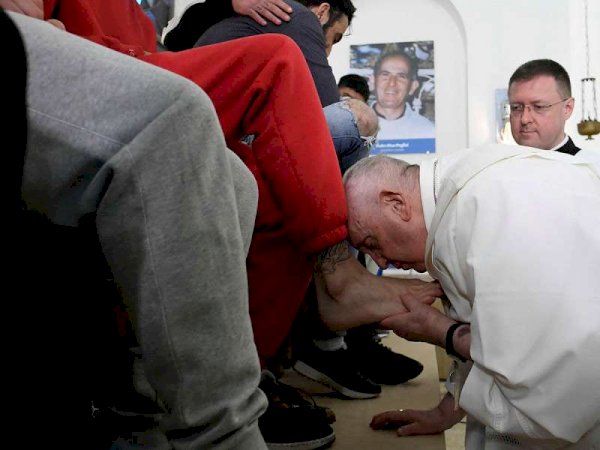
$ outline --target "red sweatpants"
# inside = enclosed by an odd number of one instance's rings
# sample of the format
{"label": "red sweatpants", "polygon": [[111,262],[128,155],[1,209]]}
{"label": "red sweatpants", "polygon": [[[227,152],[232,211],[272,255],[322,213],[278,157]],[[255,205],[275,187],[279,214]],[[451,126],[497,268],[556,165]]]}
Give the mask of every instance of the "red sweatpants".
{"label": "red sweatpants", "polygon": [[[259,203],[254,233],[247,261],[250,311],[256,344],[262,364],[275,354],[287,335],[302,302],[312,274],[310,256],[346,238],[346,205],[337,158],[313,81],[303,56],[294,42],[283,35],[261,35],[175,53],[159,53],[146,56],[142,59],[179,74],[198,84],[213,101],[223,129],[228,147],[240,157],[255,175],[259,189]],[[256,135],[251,147],[238,141],[245,135]],[[223,255],[223,263],[227,265],[227,255]]]}

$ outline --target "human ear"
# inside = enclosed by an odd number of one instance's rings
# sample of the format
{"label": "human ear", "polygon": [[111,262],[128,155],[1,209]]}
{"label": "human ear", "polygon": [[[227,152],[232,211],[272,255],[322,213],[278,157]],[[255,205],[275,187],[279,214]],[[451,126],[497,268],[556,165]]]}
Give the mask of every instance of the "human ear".
{"label": "human ear", "polygon": [[380,194],[380,200],[383,208],[389,210],[393,214],[399,217],[403,221],[409,221],[412,215],[412,211],[406,195],[400,192],[386,191],[382,191]]}
{"label": "human ear", "polygon": [[565,102],[564,111],[564,117],[565,121],[569,119],[574,109],[574,105],[575,99],[572,97]]}
{"label": "human ear", "polygon": [[313,10],[317,16],[321,24],[322,25],[326,24],[329,20],[330,16],[330,4],[325,2],[326,3],[322,3],[317,7]]}

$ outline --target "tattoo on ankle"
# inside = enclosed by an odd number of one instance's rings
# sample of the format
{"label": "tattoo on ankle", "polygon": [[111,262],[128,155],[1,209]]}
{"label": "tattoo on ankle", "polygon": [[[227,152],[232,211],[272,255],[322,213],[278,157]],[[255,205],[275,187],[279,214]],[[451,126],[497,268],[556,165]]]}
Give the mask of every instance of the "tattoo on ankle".
{"label": "tattoo on ankle", "polygon": [[337,264],[347,260],[352,257],[348,243],[343,241],[325,250],[318,255],[315,264],[315,273],[330,274],[335,272]]}

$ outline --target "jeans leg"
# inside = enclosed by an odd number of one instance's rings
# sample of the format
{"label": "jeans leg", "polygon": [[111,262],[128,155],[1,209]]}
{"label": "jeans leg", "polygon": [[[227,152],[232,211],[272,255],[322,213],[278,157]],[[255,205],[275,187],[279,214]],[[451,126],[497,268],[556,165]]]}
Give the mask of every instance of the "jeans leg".
{"label": "jeans leg", "polygon": [[325,116],[333,141],[342,174],[355,163],[361,159],[369,155],[373,138],[370,136],[361,136],[359,128],[366,128],[366,132],[370,131],[367,122],[373,118],[369,117],[364,121],[357,116],[357,112],[364,113],[367,107],[362,107],[362,111],[356,111],[357,103],[351,103],[347,100],[343,100],[339,102],[329,105],[323,109]]}

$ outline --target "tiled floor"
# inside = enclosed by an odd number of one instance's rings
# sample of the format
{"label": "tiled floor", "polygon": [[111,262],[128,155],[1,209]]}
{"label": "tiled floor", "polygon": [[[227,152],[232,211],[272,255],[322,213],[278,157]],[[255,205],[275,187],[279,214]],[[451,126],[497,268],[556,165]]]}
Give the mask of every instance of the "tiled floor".
{"label": "tiled floor", "polygon": [[445,431],[446,449],[449,450],[464,450],[465,448],[464,442],[465,428],[465,422],[457,423],[452,429]]}
{"label": "tiled floor", "polygon": [[443,384],[439,383],[439,378],[434,348],[428,344],[408,342],[394,336],[385,338],[385,344],[397,351],[422,362],[425,367],[423,373],[418,377],[404,384],[395,386],[382,386],[383,390],[382,395],[375,399],[357,400],[345,400],[331,394],[331,390],[300,376],[293,371],[289,371],[282,381],[297,387],[312,395],[317,404],[331,408],[335,413],[337,419],[333,426],[337,437],[331,449],[338,450],[464,450],[464,423],[460,423],[442,435],[405,437],[399,438],[394,431],[372,431],[368,425],[374,414],[384,411],[400,408],[427,409],[434,407],[445,394]]}

